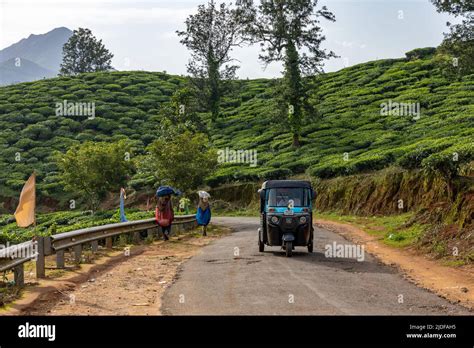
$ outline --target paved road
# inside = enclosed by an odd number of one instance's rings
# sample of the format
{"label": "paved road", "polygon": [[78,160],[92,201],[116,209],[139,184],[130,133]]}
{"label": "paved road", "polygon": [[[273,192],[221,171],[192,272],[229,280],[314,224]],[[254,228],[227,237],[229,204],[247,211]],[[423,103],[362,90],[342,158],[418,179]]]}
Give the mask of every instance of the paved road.
{"label": "paved road", "polygon": [[[447,301],[426,290],[419,288],[406,280],[392,268],[381,264],[375,258],[366,254],[363,263],[354,259],[326,258],[323,251],[326,244],[338,243],[351,244],[338,235],[329,231],[317,228],[315,232],[315,252],[309,255],[305,248],[296,248],[293,258],[286,258],[279,247],[266,248],[264,253],[258,253],[257,238],[258,218],[213,218],[213,222],[226,225],[234,229],[234,233],[203,248],[202,252],[184,264],[175,283],[164,293],[161,311],[164,315],[219,315],[241,314],[246,315],[271,314],[305,315],[309,314],[332,315],[358,314],[362,315],[437,314],[472,314],[463,307],[451,304]],[[239,257],[235,256],[235,251],[239,251]]]}

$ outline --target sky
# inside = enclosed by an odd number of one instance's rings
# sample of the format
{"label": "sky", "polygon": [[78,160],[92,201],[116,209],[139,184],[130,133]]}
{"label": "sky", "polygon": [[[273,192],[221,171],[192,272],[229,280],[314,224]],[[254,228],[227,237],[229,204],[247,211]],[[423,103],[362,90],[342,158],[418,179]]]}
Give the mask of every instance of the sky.
{"label": "sky", "polygon": [[[187,16],[196,12],[197,6],[207,0],[17,0],[0,0],[0,50],[32,34],[41,34],[58,27],[66,27],[72,30],[82,27],[90,28],[97,38],[102,39],[104,44],[114,55],[112,65],[119,70],[135,70],[164,71],[174,74],[186,74],[186,65],[191,55],[181,43],[175,31],[185,29],[184,22]],[[345,67],[377,59],[403,57],[404,53],[415,48],[439,45],[442,40],[447,21],[456,22],[455,18],[437,12],[429,0],[320,0],[318,7],[325,5],[336,15],[336,22],[332,23],[322,19],[321,24],[326,40],[323,44],[324,48],[334,51],[340,57],[326,60],[324,70],[328,72],[340,70]],[[240,68],[237,75],[241,78],[255,78],[280,76],[282,68],[278,62],[265,67],[258,59],[259,46],[236,48],[232,54]]]}

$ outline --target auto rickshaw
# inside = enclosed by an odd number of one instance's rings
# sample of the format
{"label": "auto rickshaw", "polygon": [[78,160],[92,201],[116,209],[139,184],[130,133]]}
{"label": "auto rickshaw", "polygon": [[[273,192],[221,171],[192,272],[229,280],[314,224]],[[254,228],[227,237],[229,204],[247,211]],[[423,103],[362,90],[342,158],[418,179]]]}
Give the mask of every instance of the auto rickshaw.
{"label": "auto rickshaw", "polygon": [[305,246],[310,254],[313,250],[313,237],[314,229],[312,225],[312,201],[315,196],[314,190],[312,188],[310,182],[298,180],[270,180],[264,182],[259,190],[260,200],[260,213],[261,217],[260,226],[258,230],[258,241],[259,251],[263,253],[265,245],[272,246],[280,246],[285,250],[287,258],[291,256],[295,246]]}

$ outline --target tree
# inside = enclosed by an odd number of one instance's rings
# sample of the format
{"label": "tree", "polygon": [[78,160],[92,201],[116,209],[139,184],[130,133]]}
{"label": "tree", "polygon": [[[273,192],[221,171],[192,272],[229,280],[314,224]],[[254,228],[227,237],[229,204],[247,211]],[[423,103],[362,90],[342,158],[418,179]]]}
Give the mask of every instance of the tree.
{"label": "tree", "polygon": [[333,52],[327,52],[319,47],[325,39],[322,33],[318,18],[322,17],[330,21],[336,21],[334,16],[324,5],[320,10],[316,10],[318,0],[302,0],[298,1],[278,0],[261,0],[259,5],[255,8],[252,1],[241,0],[238,5],[244,9],[246,13],[254,13],[253,19],[245,31],[253,43],[260,43],[262,50],[260,59],[266,64],[278,61],[282,61],[284,65],[284,75],[281,88],[278,90],[286,105],[286,110],[282,110],[287,116],[288,123],[293,134],[293,143],[296,147],[300,145],[299,138],[306,100],[305,89],[302,76],[322,72],[322,60],[332,57],[336,57]]}
{"label": "tree", "polygon": [[168,139],[170,139],[185,131],[196,132],[205,132],[206,128],[198,112],[198,107],[195,95],[192,89],[188,87],[177,89],[172,96],[170,101],[164,104],[161,108],[159,113],[161,120],[160,119],[161,137]]}
{"label": "tree", "polygon": [[210,147],[208,138],[202,133],[193,133],[186,131],[169,140],[160,138],[148,146],[149,156],[143,162],[146,168],[151,169],[157,181],[156,185],[165,184],[170,184],[185,192],[198,188],[199,185],[203,184],[206,177],[210,174],[217,164],[217,153]]}
{"label": "tree", "polygon": [[460,16],[464,18],[460,24],[453,25],[447,22],[450,32],[444,34],[444,39],[438,50],[439,54],[437,58],[444,70],[448,75],[460,77],[466,75],[474,73],[474,2],[462,0],[430,0],[436,7],[438,12],[444,12],[449,13],[455,16]]}
{"label": "tree", "polygon": [[73,146],[65,154],[59,153],[56,154],[56,161],[57,165],[60,170],[60,176],[66,190],[76,193],[78,197],[84,197],[87,203],[89,208],[95,210],[109,191],[117,191],[122,187],[126,185],[128,177],[134,172],[134,165],[130,158],[131,149],[126,141],[122,140],[114,143],[100,142],[86,142],[82,144]]}
{"label": "tree", "polygon": [[436,7],[438,12],[445,12],[450,13],[456,16],[465,14],[465,13],[474,11],[474,2],[470,1],[462,0],[430,0]]}
{"label": "tree", "polygon": [[79,28],[78,30],[74,30],[73,34],[65,44],[63,47],[63,61],[60,68],[60,75],[74,75],[87,72],[107,71],[112,69],[111,60],[113,58],[113,54],[106,49],[101,40],[97,40],[89,29],[85,28]]}
{"label": "tree", "polygon": [[199,5],[197,13],[186,18],[186,31],[177,31],[178,36],[182,37],[181,42],[191,51],[192,58],[187,66],[187,70],[191,75],[197,90],[202,92],[206,105],[215,121],[218,116],[220,99],[224,88],[223,81],[234,79],[238,66],[230,64],[234,59],[230,58],[230,53],[234,47],[240,47],[244,42],[242,35],[247,22],[241,10],[231,8],[232,4],[228,5],[222,2],[219,6],[212,0],[205,5]]}
{"label": "tree", "polygon": [[410,60],[422,59],[426,57],[433,56],[436,52],[436,48],[434,47],[427,47],[423,48],[420,48],[414,49],[405,53],[407,59]]}

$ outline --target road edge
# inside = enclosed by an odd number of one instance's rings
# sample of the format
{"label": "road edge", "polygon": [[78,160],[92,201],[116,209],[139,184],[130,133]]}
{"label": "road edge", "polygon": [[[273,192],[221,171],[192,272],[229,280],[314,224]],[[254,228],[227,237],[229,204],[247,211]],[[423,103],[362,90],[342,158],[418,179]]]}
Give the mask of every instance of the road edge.
{"label": "road edge", "polygon": [[68,272],[58,277],[48,277],[44,279],[37,279],[35,283],[28,285],[23,289],[20,297],[12,302],[8,303],[5,308],[0,309],[0,316],[20,316],[33,307],[39,302],[45,299],[53,298],[57,301],[58,293],[65,293],[72,290],[81,284],[86,282],[94,273],[103,271],[109,269],[122,262],[128,258],[137,256],[144,252],[146,245],[133,245],[130,250],[130,255],[126,256],[122,250],[111,250],[108,255],[105,255],[95,260],[93,264],[85,263],[81,264],[81,267]]}
{"label": "road edge", "polygon": [[[442,265],[421,255],[417,255],[412,251],[404,249],[398,249],[385,245],[358,227],[349,224],[323,219],[316,219],[313,223],[317,226],[338,234],[350,241],[365,246],[365,250],[383,263],[392,267],[396,267],[406,279],[418,286],[428,290],[453,303],[462,305],[472,311],[474,310],[474,273]],[[452,286],[446,286],[448,282]],[[462,289],[467,289],[466,293]]]}

